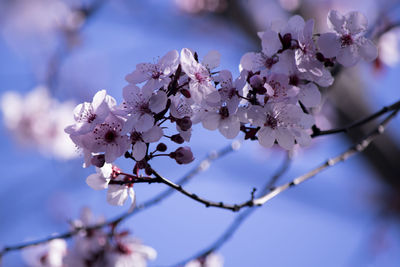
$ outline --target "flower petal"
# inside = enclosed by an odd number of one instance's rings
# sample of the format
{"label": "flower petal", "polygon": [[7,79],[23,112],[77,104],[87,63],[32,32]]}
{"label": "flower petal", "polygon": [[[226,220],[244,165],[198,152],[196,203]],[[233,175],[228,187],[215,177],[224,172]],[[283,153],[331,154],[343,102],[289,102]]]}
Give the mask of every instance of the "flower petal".
{"label": "flower petal", "polygon": [[219,114],[212,112],[207,112],[202,121],[202,123],[203,127],[209,130],[215,130],[218,128],[221,116]]}
{"label": "flower petal", "polygon": [[345,47],[340,50],[337,56],[337,61],[341,64],[346,67],[351,67],[355,65],[359,60],[359,55],[357,49],[358,49],[356,45],[352,45]]}
{"label": "flower petal", "polygon": [[274,144],[276,137],[276,133],[272,128],[268,127],[262,127],[257,134],[259,143],[264,147],[269,148]]}
{"label": "flower petal", "polygon": [[132,156],[138,161],[142,160],[145,157],[146,153],[147,147],[145,143],[140,141],[137,141],[133,146],[132,152]]}
{"label": "flower petal", "polygon": [[346,27],[350,32],[351,35],[355,35],[366,31],[367,29],[368,23],[367,19],[364,14],[363,14],[359,12],[350,12],[345,15],[346,21]]}
{"label": "flower petal", "polygon": [[142,134],[142,138],[145,143],[151,143],[159,141],[162,137],[163,135],[163,131],[161,127],[157,126],[153,126],[150,130],[147,131]]}
{"label": "flower petal", "polygon": [[278,142],[279,145],[283,148],[287,150],[291,150],[294,146],[294,137],[291,132],[288,129],[280,127],[276,129],[278,130],[277,131],[276,138]]}
{"label": "flower petal", "polygon": [[307,84],[300,87],[301,89],[299,95],[299,100],[307,107],[315,107],[319,105],[321,101],[321,95],[316,85],[315,84],[311,82]]}
{"label": "flower petal", "polygon": [[161,112],[166,107],[167,101],[167,95],[164,91],[160,90],[158,92],[150,97],[149,104],[149,108],[150,108],[152,112],[157,113]]}
{"label": "flower petal", "polygon": [[367,39],[365,39],[363,43],[359,48],[359,53],[362,58],[366,61],[369,62],[375,60],[378,55],[377,47],[374,44],[371,40]]}
{"label": "flower petal", "polygon": [[211,70],[219,66],[220,65],[220,61],[221,55],[218,51],[214,50],[211,50],[204,56],[202,64],[207,67],[208,70]]}
{"label": "flower petal", "polygon": [[107,202],[112,205],[115,205],[122,206],[125,202],[128,197],[128,193],[125,185],[119,185],[111,184],[108,186],[107,197]]}
{"label": "flower petal", "polygon": [[98,173],[94,173],[96,174],[92,174],[87,177],[86,182],[92,189],[97,190],[102,190],[107,188],[108,186],[109,179],[107,179],[102,175]]}
{"label": "flower petal", "polygon": [[338,33],[343,33],[343,29],[345,22],[345,18],[342,14],[335,10],[331,10],[328,14],[327,21],[328,27]]}
{"label": "flower petal", "polygon": [[159,60],[158,65],[159,63],[160,68],[163,72],[163,74],[167,76],[171,74],[176,71],[177,68],[179,63],[179,54],[177,50],[171,50]]}
{"label": "flower petal", "polygon": [[335,33],[323,33],[325,34],[321,34],[317,41],[320,51],[324,56],[324,57],[329,58],[335,57],[339,53],[340,47],[340,43],[338,37]]}
{"label": "flower petal", "polygon": [[279,39],[278,33],[274,31],[270,30],[268,30],[264,32],[262,39],[262,51],[265,55],[269,57],[273,55],[280,49],[282,45]]}
{"label": "flower petal", "polygon": [[150,129],[154,124],[154,119],[152,115],[146,113],[142,115],[138,118],[138,119],[135,125],[135,127],[136,131],[140,132],[144,132]]}
{"label": "flower petal", "polygon": [[260,53],[248,52],[242,56],[240,63],[240,68],[246,70],[252,71],[256,71],[257,70],[263,66],[262,61],[262,56]]}

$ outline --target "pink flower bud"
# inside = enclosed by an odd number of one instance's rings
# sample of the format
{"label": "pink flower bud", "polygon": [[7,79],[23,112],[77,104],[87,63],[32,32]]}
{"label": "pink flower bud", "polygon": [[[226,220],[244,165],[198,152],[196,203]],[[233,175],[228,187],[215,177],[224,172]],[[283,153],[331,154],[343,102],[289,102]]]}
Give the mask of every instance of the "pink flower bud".
{"label": "pink flower bud", "polygon": [[186,146],[184,147],[179,147],[175,152],[171,152],[170,155],[170,157],[175,159],[178,164],[186,164],[191,163],[194,159],[193,154],[190,148],[191,147]]}

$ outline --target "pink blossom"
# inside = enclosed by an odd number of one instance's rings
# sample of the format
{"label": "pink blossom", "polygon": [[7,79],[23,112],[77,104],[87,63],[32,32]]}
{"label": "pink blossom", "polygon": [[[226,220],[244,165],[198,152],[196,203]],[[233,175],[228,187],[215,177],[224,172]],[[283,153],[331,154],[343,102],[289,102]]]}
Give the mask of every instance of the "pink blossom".
{"label": "pink blossom", "polygon": [[179,62],[179,53],[175,50],[170,51],[164,56],[155,64],[149,63],[141,63],[136,65],[136,69],[131,73],[126,76],[126,80],[130,83],[134,84],[138,84],[146,81],[144,88],[151,91],[162,88],[170,82],[170,78],[169,76],[175,72],[178,66]]}
{"label": "pink blossom", "polygon": [[328,58],[336,57],[337,61],[345,67],[349,67],[353,66],[362,58],[368,62],[374,60],[377,56],[377,49],[370,39],[368,39],[363,36],[367,30],[367,19],[361,12],[350,12],[344,15],[341,14],[337,11],[331,10],[328,15],[328,27],[335,32],[331,33],[324,33],[319,37],[318,42],[319,47],[323,55]]}

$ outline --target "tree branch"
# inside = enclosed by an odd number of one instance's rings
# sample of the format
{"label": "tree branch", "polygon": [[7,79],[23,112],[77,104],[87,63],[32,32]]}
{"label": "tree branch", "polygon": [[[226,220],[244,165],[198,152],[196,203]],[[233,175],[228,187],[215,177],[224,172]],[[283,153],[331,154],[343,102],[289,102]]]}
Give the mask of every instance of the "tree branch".
{"label": "tree branch", "polygon": [[346,133],[350,130],[357,127],[361,126],[381,116],[386,113],[394,110],[398,110],[400,107],[400,100],[388,106],[383,107],[382,109],[364,118],[349,125],[345,127],[328,130],[323,131],[318,129],[314,131],[311,137],[315,137],[325,135],[340,133]]}
{"label": "tree branch", "polygon": [[206,199],[184,189],[182,187],[163,177],[154,170],[154,174],[161,182],[185,195],[190,198],[205,205],[207,207],[215,207],[234,211],[238,211],[244,207],[261,206],[276,196],[289,188],[304,182],[326,169],[335,165],[340,162],[347,160],[350,157],[365,150],[368,146],[375,138],[383,133],[388,123],[393,119],[400,109],[400,105],[395,109],[391,114],[369,134],[364,137],[356,144],[338,156],[330,159],[320,166],[294,179],[290,182],[280,186],[260,197],[256,199],[252,199],[238,204],[226,204],[222,202],[217,202]]}
{"label": "tree branch", "polygon": [[[147,201],[143,203],[138,205],[132,212],[126,212],[114,218],[102,223],[84,227],[77,227],[70,231],[64,233],[53,235],[49,237],[37,240],[27,242],[12,246],[7,246],[3,247],[0,251],[0,262],[3,255],[8,252],[22,249],[33,246],[39,245],[50,241],[56,239],[67,239],[72,237],[77,234],[81,231],[87,231],[99,229],[108,226],[112,225],[116,225],[127,218],[147,209],[151,207],[160,202],[168,197],[173,193],[177,191],[173,190],[175,189],[169,188]],[[177,183],[182,185],[188,182],[192,178],[201,172],[206,170],[210,164],[214,161],[227,155],[230,153],[239,149],[240,145],[239,141],[234,141],[229,145],[217,151],[210,152],[202,161],[180,179]]]}
{"label": "tree branch", "polygon": [[[253,209],[248,209],[237,215],[233,222],[229,226],[209,247],[178,263],[172,266],[184,266],[188,262],[192,260],[204,258],[208,256],[211,253],[221,248],[233,235],[237,231],[241,225],[252,213],[258,209],[251,208]],[[287,154],[284,160],[281,165],[276,172],[268,182],[264,185],[262,190],[260,194],[264,194],[270,190],[275,184],[278,180],[290,167],[291,159],[288,154]]]}

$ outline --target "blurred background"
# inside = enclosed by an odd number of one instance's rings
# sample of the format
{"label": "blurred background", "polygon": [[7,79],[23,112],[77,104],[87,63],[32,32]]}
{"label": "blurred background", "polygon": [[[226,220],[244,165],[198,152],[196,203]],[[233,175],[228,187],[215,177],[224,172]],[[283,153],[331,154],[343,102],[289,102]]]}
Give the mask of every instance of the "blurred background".
{"label": "blurred background", "polygon": [[[399,40],[400,36],[400,2],[387,0],[342,1],[322,0],[237,1],[221,0],[147,0],[0,0],[0,90],[3,115],[0,119],[0,164],[2,172],[0,191],[0,247],[40,238],[69,229],[68,221],[77,218],[82,207],[90,207],[95,214],[110,218],[126,211],[128,207],[116,207],[106,204],[106,192],[93,191],[84,181],[94,168],[82,169],[82,159],[71,147],[62,130],[72,119],[72,110],[75,104],[90,100],[98,90],[105,89],[120,102],[125,75],[133,71],[139,62],[155,62],[168,51],[187,47],[197,51],[201,58],[210,50],[218,50],[222,55],[219,69],[229,69],[236,76],[241,56],[247,51],[259,51],[261,47],[257,32],[265,29],[272,20],[286,20],[294,14],[300,14],[306,19],[315,18],[317,32],[327,31],[326,16],[330,9],[337,9],[343,13],[354,10],[362,12],[369,18],[369,35],[379,47],[379,58],[371,64],[363,63],[353,68],[338,72],[334,86],[322,90],[324,104],[318,111],[317,124],[322,130],[346,125],[398,100],[400,96]],[[252,214],[218,252],[224,259],[225,266],[400,266],[400,121],[397,117],[390,125],[387,131],[363,153],[320,174],[315,178],[280,195]],[[169,266],[195,254],[213,243],[238,214],[201,205],[180,194],[176,193],[163,202],[124,221],[120,227],[129,230],[145,244],[157,250],[159,256],[148,266]],[[213,163],[209,169],[192,179],[187,188],[199,195],[213,200],[235,203],[247,200],[253,187],[260,188],[276,171],[285,159],[285,152],[277,148],[265,150],[255,142],[245,141],[240,149]],[[310,147],[294,151],[291,166],[276,184],[287,182],[343,151],[374,127],[375,122],[346,134],[315,138]],[[211,132],[196,126],[190,143],[197,161],[187,166],[171,167],[172,160],[163,158],[152,164],[159,172],[175,182],[211,151],[220,149],[230,143],[217,132]],[[143,202],[165,189],[163,185],[136,184],[137,203]],[[3,266],[26,266],[20,251],[7,253],[3,259]],[[116,163],[127,172],[133,167],[131,161],[119,159]]]}

